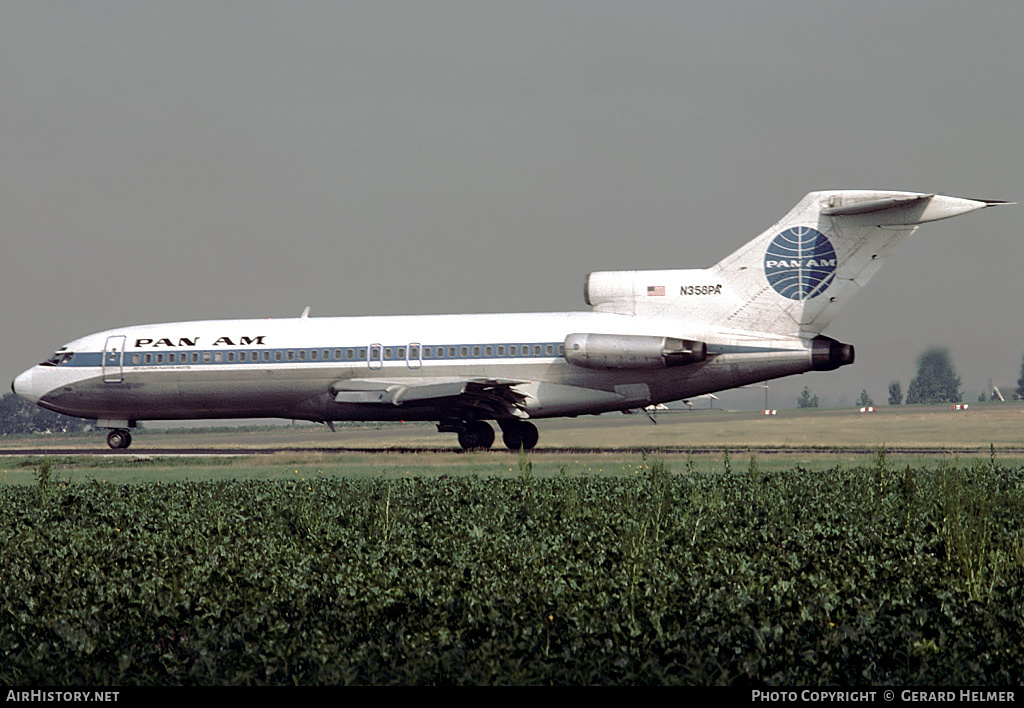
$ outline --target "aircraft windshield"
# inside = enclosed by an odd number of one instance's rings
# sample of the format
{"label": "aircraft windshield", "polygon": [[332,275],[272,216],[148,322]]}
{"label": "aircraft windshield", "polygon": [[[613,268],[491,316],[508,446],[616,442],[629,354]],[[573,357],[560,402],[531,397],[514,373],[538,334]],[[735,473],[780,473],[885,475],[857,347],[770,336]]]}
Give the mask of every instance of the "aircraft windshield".
{"label": "aircraft windshield", "polygon": [[71,361],[74,357],[74,353],[61,350],[57,352],[50,358],[40,364],[44,366],[57,366],[65,364]]}

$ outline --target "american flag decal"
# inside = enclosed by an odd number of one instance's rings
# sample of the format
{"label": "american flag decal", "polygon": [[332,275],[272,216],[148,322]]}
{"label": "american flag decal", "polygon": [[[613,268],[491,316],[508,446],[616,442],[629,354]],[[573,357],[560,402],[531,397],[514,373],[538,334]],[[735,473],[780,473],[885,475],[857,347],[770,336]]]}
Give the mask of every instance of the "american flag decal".
{"label": "american flag decal", "polygon": [[661,285],[656,286],[647,286],[647,296],[665,296],[666,292],[665,290],[665,286]]}

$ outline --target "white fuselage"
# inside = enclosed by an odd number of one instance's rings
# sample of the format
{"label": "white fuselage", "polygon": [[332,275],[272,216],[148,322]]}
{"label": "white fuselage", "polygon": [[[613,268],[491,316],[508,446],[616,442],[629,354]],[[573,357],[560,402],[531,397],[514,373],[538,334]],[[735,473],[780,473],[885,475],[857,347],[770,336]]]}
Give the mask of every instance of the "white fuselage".
{"label": "white fuselage", "polygon": [[[458,404],[442,396],[408,403],[337,402],[335,385],[366,380],[416,385],[459,380],[491,380],[509,383],[522,398],[523,417],[538,418],[606,412],[676,400],[812,369],[810,341],[794,337],[768,338],[762,334],[712,330],[704,325],[669,319],[589,312],[200,321],[136,326],[101,332],[68,343],[51,361],[34,367],[15,379],[15,392],[53,411],[104,421],[219,418],[276,417],[316,420],[438,420],[457,413]],[[567,335],[580,332],[684,337],[708,343],[706,361],[662,370],[597,370],[569,364],[562,348]]]}

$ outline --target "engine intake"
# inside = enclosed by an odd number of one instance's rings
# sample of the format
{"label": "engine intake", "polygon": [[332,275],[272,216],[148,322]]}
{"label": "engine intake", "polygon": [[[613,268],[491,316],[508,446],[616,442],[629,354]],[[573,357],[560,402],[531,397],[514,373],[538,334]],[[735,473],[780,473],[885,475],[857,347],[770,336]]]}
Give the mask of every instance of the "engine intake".
{"label": "engine intake", "polygon": [[575,333],[567,336],[564,341],[565,358],[572,364],[590,369],[661,369],[702,362],[708,356],[706,343],[669,337],[634,335]]}

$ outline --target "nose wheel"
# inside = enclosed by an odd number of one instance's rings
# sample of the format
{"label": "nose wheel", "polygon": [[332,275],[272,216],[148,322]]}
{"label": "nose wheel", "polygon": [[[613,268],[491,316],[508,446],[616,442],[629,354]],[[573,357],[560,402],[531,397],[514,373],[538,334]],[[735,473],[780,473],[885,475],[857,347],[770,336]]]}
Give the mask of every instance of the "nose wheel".
{"label": "nose wheel", "polygon": [[131,433],[127,430],[119,429],[109,431],[107,438],[108,446],[112,449],[123,449],[128,448],[132,441]]}

